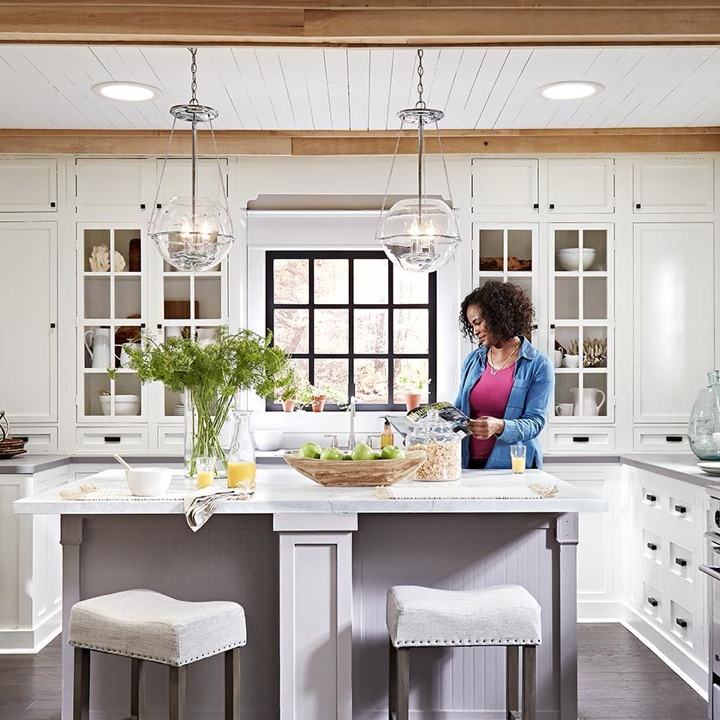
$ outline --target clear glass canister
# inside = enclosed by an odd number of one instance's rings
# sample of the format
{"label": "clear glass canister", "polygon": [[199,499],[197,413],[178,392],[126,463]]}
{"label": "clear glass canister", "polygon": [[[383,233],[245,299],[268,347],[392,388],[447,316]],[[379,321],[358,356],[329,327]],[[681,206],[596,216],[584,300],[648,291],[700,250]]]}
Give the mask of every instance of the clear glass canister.
{"label": "clear glass canister", "polygon": [[462,468],[462,438],[454,432],[452,423],[448,422],[441,418],[437,410],[429,410],[426,417],[415,422],[406,438],[406,447],[407,451],[422,450],[427,454],[427,460],[416,472],[414,479],[421,481],[452,481],[460,479]]}
{"label": "clear glass canister", "polygon": [[720,371],[714,370],[708,374],[708,385],[700,391],[694,403],[691,413],[688,429],[689,446],[699,459],[713,461],[720,460],[720,451],[713,435],[720,432]]}

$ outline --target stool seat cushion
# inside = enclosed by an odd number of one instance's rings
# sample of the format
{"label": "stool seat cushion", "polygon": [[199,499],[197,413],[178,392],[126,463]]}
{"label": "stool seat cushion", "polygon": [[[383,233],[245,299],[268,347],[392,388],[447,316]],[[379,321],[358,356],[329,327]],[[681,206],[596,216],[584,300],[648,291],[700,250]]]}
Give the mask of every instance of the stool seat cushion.
{"label": "stool seat cushion", "polygon": [[246,627],[244,609],[237,603],[225,601],[199,602],[180,601],[150,590],[136,589],[92,598],[77,603],[71,608],[68,638],[69,644],[73,646],[157,662],[173,666],[182,666],[203,658],[246,644]]}
{"label": "stool seat cushion", "polygon": [[416,586],[395,586],[387,593],[387,625],[394,647],[418,646],[537,645],[541,643],[541,611],[538,602],[525,588],[517,585],[502,585],[467,591],[442,590]]}

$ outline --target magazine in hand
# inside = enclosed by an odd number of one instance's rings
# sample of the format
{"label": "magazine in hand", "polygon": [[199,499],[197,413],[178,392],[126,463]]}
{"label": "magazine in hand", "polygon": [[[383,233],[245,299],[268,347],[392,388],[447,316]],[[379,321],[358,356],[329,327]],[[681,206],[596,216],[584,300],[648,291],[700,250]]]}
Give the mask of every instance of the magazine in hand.
{"label": "magazine in hand", "polygon": [[454,432],[459,433],[464,436],[470,436],[471,432],[469,426],[469,417],[449,402],[439,402],[434,404],[424,405],[419,407],[409,412],[404,416],[388,416],[387,419],[402,436],[406,437],[411,430],[414,422],[424,419],[429,411],[435,410],[443,420],[452,423],[452,428]]}

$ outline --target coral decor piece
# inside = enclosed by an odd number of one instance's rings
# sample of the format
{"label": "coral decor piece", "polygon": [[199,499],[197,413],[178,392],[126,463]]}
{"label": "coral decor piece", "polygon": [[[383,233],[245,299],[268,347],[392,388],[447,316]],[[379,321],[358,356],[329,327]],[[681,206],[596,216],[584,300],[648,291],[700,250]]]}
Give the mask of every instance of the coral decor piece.
{"label": "coral decor piece", "polygon": [[[94,272],[108,272],[110,269],[110,257],[109,248],[104,244],[93,247],[92,253],[88,259],[91,271]],[[123,272],[126,266],[126,262],[121,252],[115,251],[114,256],[115,272]]]}
{"label": "coral decor piece", "polygon": [[[602,338],[593,338],[589,339],[585,339],[583,343],[583,367],[605,367],[607,363],[607,340]],[[572,340],[570,347],[570,354],[575,355],[579,354],[579,348],[577,340]]]}

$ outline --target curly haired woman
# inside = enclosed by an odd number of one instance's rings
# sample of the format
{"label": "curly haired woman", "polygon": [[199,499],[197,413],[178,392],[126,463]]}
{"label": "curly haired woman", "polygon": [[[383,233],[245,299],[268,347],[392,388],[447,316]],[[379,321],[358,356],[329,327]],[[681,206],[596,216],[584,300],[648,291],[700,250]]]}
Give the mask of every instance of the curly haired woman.
{"label": "curly haired woman", "polygon": [[510,446],[519,443],[526,445],[526,467],[542,467],[542,456],[538,437],[545,424],[554,381],[554,374],[549,359],[530,344],[525,337],[532,331],[534,312],[532,303],[520,287],[507,283],[490,281],[472,291],[463,301],[459,318],[461,331],[465,337],[478,342],[478,346],[467,357],[462,367],[460,389],[455,405],[471,418],[470,427],[472,435],[463,442],[463,466],[473,468],[502,469],[511,467]]}

